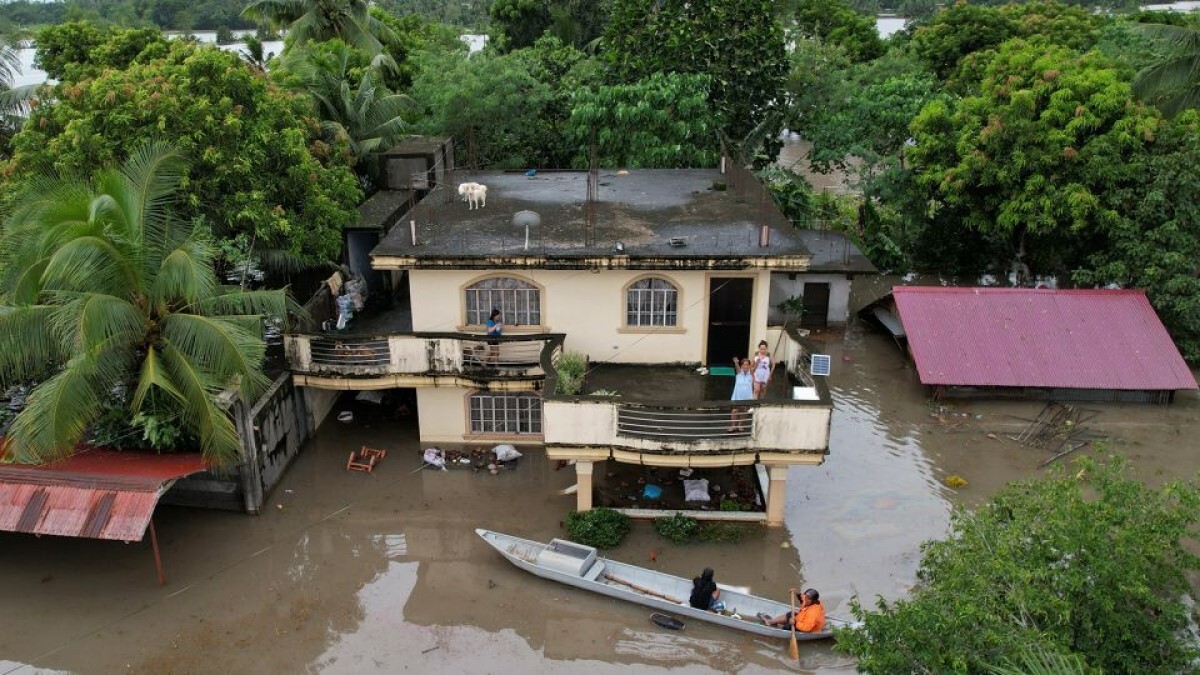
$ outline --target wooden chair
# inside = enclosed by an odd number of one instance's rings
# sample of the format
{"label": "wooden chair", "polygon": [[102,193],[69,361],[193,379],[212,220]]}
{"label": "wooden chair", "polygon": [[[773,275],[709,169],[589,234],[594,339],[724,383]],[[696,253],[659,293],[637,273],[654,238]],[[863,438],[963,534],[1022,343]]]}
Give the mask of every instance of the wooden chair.
{"label": "wooden chair", "polygon": [[377,460],[375,455],[367,455],[359,451],[351,451],[346,468],[349,471],[364,471],[370,473],[372,472]]}
{"label": "wooden chair", "polygon": [[372,459],[376,464],[386,458],[387,450],[370,448],[363,446],[359,452],[360,456]]}

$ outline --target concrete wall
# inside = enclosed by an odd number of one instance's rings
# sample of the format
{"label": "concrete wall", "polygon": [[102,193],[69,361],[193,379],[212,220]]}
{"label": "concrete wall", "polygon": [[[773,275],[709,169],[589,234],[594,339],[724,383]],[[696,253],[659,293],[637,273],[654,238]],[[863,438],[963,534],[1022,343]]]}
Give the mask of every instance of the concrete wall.
{"label": "concrete wall", "polygon": [[770,294],[769,301],[771,325],[783,324],[784,314],[777,308],[778,304],[794,296],[803,295],[805,282],[830,284],[829,308],[827,318],[828,324],[843,325],[848,321],[849,311],[850,279],[844,275],[832,274],[789,273],[775,272],[770,274]]}
{"label": "concrete wall", "polygon": [[[766,336],[767,308],[770,292],[770,272],[754,270],[731,272],[684,271],[647,274],[640,271],[610,270],[515,270],[496,273],[525,279],[541,286],[542,327],[508,326],[505,334],[541,332],[566,333],[566,350],[584,352],[595,362],[650,363],[700,362],[704,359],[707,328],[709,279],[715,277],[751,277],[755,279],[751,334],[746,351]],[[414,270],[409,272],[414,330],[435,332],[456,331],[482,331],[481,327],[465,326],[464,288],[475,281],[493,274],[464,270]],[[625,327],[625,289],[631,282],[646,276],[668,278],[679,290],[678,326],[669,328]]]}
{"label": "concrete wall", "polygon": [[[339,392],[306,391],[293,385],[291,373],[282,373],[252,407],[240,402],[234,403],[230,412],[241,439],[243,464],[225,472],[210,472],[179,480],[163,497],[163,503],[257,513],[309,436],[328,412]],[[309,401],[315,402],[320,409],[310,410]]]}

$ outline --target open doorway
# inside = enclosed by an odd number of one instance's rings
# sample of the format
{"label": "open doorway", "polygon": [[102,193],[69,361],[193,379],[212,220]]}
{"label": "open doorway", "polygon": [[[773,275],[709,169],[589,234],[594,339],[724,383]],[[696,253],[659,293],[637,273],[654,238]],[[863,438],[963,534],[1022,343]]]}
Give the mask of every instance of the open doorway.
{"label": "open doorway", "polygon": [[751,316],[754,282],[754,278],[728,277],[716,277],[709,280],[709,303],[706,360],[707,365],[727,366],[735,356],[745,357],[749,348],[751,329]]}

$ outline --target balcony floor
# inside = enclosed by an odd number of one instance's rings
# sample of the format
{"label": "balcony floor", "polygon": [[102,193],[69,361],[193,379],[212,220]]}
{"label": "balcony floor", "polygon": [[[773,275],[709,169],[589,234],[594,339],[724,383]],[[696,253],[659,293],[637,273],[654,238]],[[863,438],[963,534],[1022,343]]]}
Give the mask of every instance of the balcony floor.
{"label": "balcony floor", "polygon": [[[615,391],[620,394],[620,400],[638,403],[668,405],[672,406],[693,404],[709,401],[729,401],[734,385],[734,376],[724,376],[702,375],[693,368],[682,366],[601,363],[591,365],[582,394],[590,394],[600,390]],[[767,400],[790,400],[792,383],[782,367],[777,367],[768,389]]]}

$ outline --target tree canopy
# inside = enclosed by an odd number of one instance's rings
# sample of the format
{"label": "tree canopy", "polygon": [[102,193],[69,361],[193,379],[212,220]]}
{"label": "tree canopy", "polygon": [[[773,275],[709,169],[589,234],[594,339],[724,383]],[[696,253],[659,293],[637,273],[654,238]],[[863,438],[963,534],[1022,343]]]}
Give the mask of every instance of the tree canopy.
{"label": "tree canopy", "polygon": [[172,139],[192,162],[182,186],[181,219],[203,218],[219,238],[242,239],[260,249],[282,249],[312,261],[338,258],[343,227],[355,222],[360,191],[353,173],[340,160],[340,153],[320,140],[321,130],[305,98],[290,95],[273,86],[232,53],[177,40],[163,58],[132,64],[124,70],[107,70],[92,79],[62,82],[37,106],[22,130],[13,138],[14,156],[4,171],[13,180],[45,172],[85,175],[95,167],[123,161],[132,146],[165,138]]}
{"label": "tree canopy", "polygon": [[782,124],[780,92],[787,72],[787,59],[782,26],[776,14],[776,6],[769,0],[614,0],[602,44],[602,56],[620,82],[631,83],[662,73],[699,74],[711,78],[709,101],[715,112],[721,129],[737,143],[750,136],[765,138],[772,157],[778,148],[777,137]]}
{"label": "tree canopy", "polygon": [[50,79],[75,81],[95,76],[105,69],[124,69],[140,57],[143,61],[162,57],[167,53],[168,43],[161,31],[155,28],[122,28],[85,21],[74,21],[42,28],[36,35],[35,66],[46,71]]}
{"label": "tree canopy", "polygon": [[173,203],[188,175],[179,154],[167,146],[148,145],[132,149],[122,167],[99,170],[89,180],[40,175],[29,180],[17,198],[0,241],[0,381],[25,382],[52,373],[33,388],[26,404],[6,433],[6,452],[20,462],[39,463],[71,455],[114,398],[149,431],[149,424],[175,424],[197,439],[207,461],[220,465],[234,464],[240,456],[240,444],[233,423],[215,396],[229,387],[253,399],[264,388],[262,324],[264,315],[286,320],[288,307],[284,291],[245,291],[220,287],[213,269],[215,251],[205,226],[180,219]]}
{"label": "tree canopy", "polygon": [[1018,39],[1005,43],[987,65],[976,95],[936,100],[925,106],[910,126],[916,144],[906,153],[922,184],[930,189],[938,207],[958,218],[963,226],[1003,241],[1010,256],[1018,259],[1028,253],[1025,263],[1044,273],[1063,273],[1073,268],[1084,248],[1077,241],[1120,216],[1103,198],[1105,192],[1126,178],[1128,164],[1153,139],[1160,121],[1157,111],[1134,103],[1130,86],[1102,57],[1094,54],[1079,56],[1064,47],[1044,47]]}
{"label": "tree canopy", "polygon": [[947,538],[924,544],[917,586],[908,598],[892,602],[878,601],[873,609],[852,603],[852,612],[864,623],[860,629],[838,633],[836,648],[858,657],[857,667],[865,673],[984,673],[1004,662],[1021,663],[1030,649],[1083,663],[1090,671],[1110,673],[1185,672],[1193,665],[1198,652],[1187,636],[1188,610],[1179,599],[1189,591],[1188,575],[1200,570],[1200,560],[1187,548],[1200,518],[1200,492],[1194,484],[1173,483],[1154,490],[1126,475],[1124,461],[1116,458],[1103,462],[1081,461],[1077,472],[1061,470],[1049,478],[1008,484],[980,509],[955,511]]}

